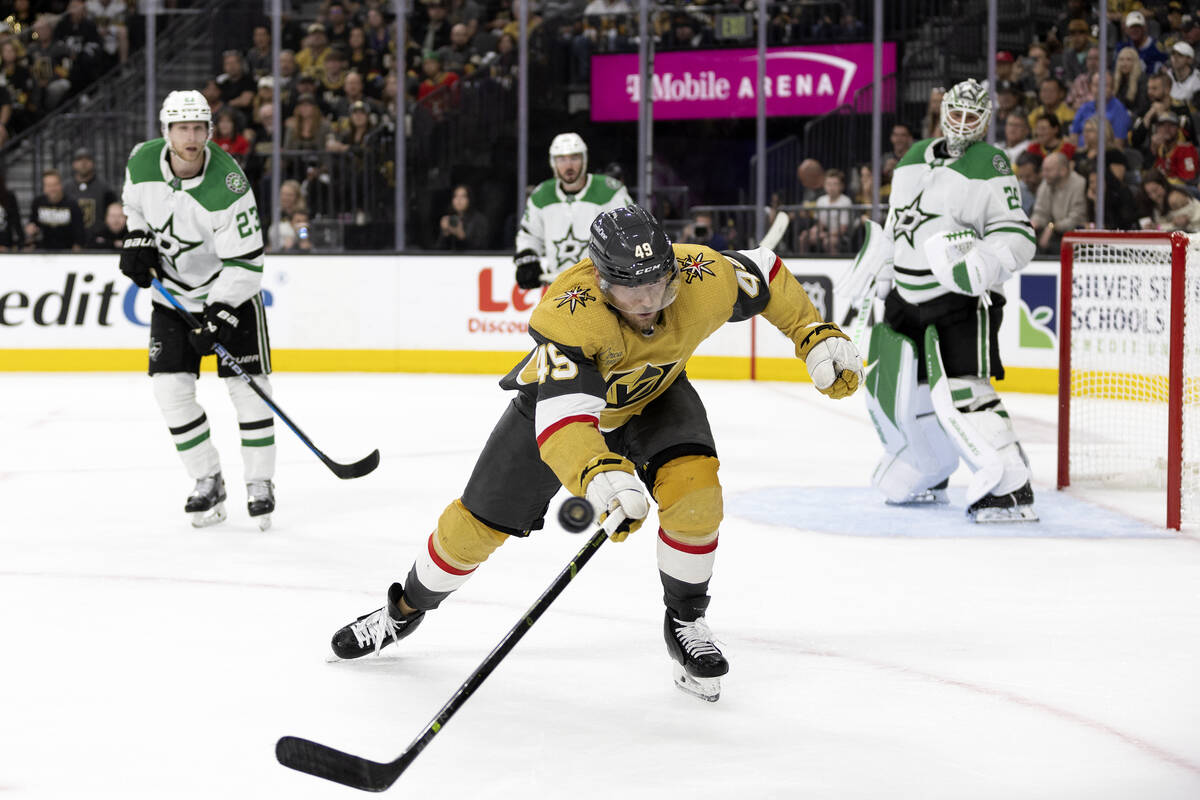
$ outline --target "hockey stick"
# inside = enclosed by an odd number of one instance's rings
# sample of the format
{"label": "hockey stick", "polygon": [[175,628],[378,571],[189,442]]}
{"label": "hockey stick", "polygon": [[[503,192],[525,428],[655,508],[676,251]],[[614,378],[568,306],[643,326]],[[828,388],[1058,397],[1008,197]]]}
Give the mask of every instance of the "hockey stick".
{"label": "hockey stick", "polygon": [[473,672],[422,731],[394,761],[383,763],[352,755],[306,739],[289,736],[282,737],[276,744],[276,756],[281,765],[364,791],[380,792],[390,787],[473,694],[591,558],[608,537],[625,519],[621,513],[610,514],[602,526]]}
{"label": "hockey stick", "polygon": [[[379,465],[380,455],[378,448],[360,461],[350,464],[343,464],[333,461],[315,446],[312,442],[275,403],[269,395],[240,366],[224,346],[215,341],[213,348],[221,363],[226,366],[240,379],[249,386],[292,431],[336,476],[342,479],[358,478],[371,472]],[[190,312],[162,285],[158,279],[154,277],[152,284],[180,313],[193,329],[201,327],[199,320]]]}
{"label": "hockey stick", "polygon": [[773,249],[778,245],[790,223],[790,218],[786,212],[781,209],[777,211],[773,222],[761,241],[759,246],[769,249]]}

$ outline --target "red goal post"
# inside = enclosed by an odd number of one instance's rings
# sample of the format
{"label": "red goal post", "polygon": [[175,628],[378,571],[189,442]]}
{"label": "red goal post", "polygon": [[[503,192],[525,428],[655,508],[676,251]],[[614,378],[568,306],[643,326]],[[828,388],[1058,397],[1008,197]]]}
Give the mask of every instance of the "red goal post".
{"label": "red goal post", "polygon": [[1200,273],[1200,236],[1195,244],[1182,232],[1136,232],[1080,231],[1063,236],[1061,252],[1059,342],[1058,488],[1086,479],[1117,487],[1166,488],[1166,526],[1177,529],[1200,502],[1200,476],[1194,466],[1185,470],[1185,456],[1194,462],[1200,433],[1200,400],[1196,394],[1199,336],[1192,330],[1200,326],[1200,299],[1196,290]]}

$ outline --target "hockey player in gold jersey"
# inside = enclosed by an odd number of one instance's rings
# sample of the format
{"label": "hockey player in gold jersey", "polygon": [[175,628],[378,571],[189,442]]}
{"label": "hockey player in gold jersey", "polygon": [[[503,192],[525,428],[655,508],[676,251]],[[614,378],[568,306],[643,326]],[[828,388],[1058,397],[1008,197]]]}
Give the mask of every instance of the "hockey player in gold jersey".
{"label": "hockey player in gold jersey", "polygon": [[549,503],[561,486],[591,502],[601,520],[618,510],[626,520],[610,538],[619,542],[638,529],[650,509],[646,489],[658,506],[657,558],[666,607],[664,634],[679,687],[706,700],[715,700],[728,665],[704,619],[723,510],[717,453],[703,404],[684,371],[696,346],[723,325],[761,314],[793,341],[818,390],[836,399],[854,394],[862,377],[862,358],[838,326],[822,321],[801,285],[769,248],[721,253],[698,244],[672,244],[656,220],[638,206],[601,213],[591,227],[589,256],[557,277],[533,312],[528,326],[536,346],[500,383],[517,392],[487,441],[462,496],[449,504],[404,582],[391,585],[386,605],[337,631],[331,646],[338,657],[355,659],[406,636],[504,542],[541,528]]}

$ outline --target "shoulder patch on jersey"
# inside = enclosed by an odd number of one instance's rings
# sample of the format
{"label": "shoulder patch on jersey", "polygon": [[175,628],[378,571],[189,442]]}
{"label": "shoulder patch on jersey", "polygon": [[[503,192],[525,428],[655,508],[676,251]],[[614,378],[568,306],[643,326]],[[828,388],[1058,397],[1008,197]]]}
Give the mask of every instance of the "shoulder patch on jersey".
{"label": "shoulder patch on jersey", "polygon": [[605,176],[605,182],[608,187],[614,191],[621,189],[622,183],[618,180],[610,176]]}
{"label": "shoulder patch on jersey", "polygon": [[993,166],[998,174],[1003,175],[1011,174],[1011,168],[1007,158],[1002,152],[994,155],[992,160]]}
{"label": "shoulder patch on jersey", "polygon": [[249,190],[249,183],[241,174],[231,172],[226,175],[225,180],[226,187],[232,192],[239,195],[243,194]]}
{"label": "shoulder patch on jersey", "polygon": [[705,275],[716,276],[708,267],[716,262],[711,259],[704,259],[702,254],[695,253],[678,260],[680,272],[686,284],[690,284],[695,280],[703,281]]}
{"label": "shoulder patch on jersey", "polygon": [[569,312],[573,314],[577,307],[586,308],[587,303],[594,302],[598,299],[591,294],[589,288],[577,285],[553,299],[558,302],[556,307],[561,308],[565,306],[569,306]]}

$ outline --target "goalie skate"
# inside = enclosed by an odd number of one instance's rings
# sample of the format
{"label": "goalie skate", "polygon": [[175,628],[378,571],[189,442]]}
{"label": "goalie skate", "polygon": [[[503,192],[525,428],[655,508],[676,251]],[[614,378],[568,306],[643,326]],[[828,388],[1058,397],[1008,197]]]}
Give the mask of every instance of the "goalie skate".
{"label": "goalie skate", "polygon": [[720,695],[720,678],[728,672],[728,662],[714,643],[714,637],[703,617],[687,623],[674,618],[668,610],[664,622],[664,635],[670,655],[677,662],[674,666],[674,680],[677,687],[689,694],[709,702],[716,702]]}
{"label": "goalie skate", "polygon": [[911,494],[902,501],[884,500],[887,505],[913,505],[936,504],[947,504],[949,500],[947,491],[948,478],[935,486]]}
{"label": "goalie skate", "polygon": [[184,510],[192,515],[191,525],[196,528],[208,527],[223,522],[226,518],[224,503],[226,497],[225,486],[220,472],[213,475],[198,479],[192,493],[188,497]]}
{"label": "goalie skate", "polygon": [[1033,494],[1031,486],[1028,482],[1014,492],[1002,495],[988,494],[969,507],[966,513],[974,523],[1034,522],[1040,520],[1033,508]]}

